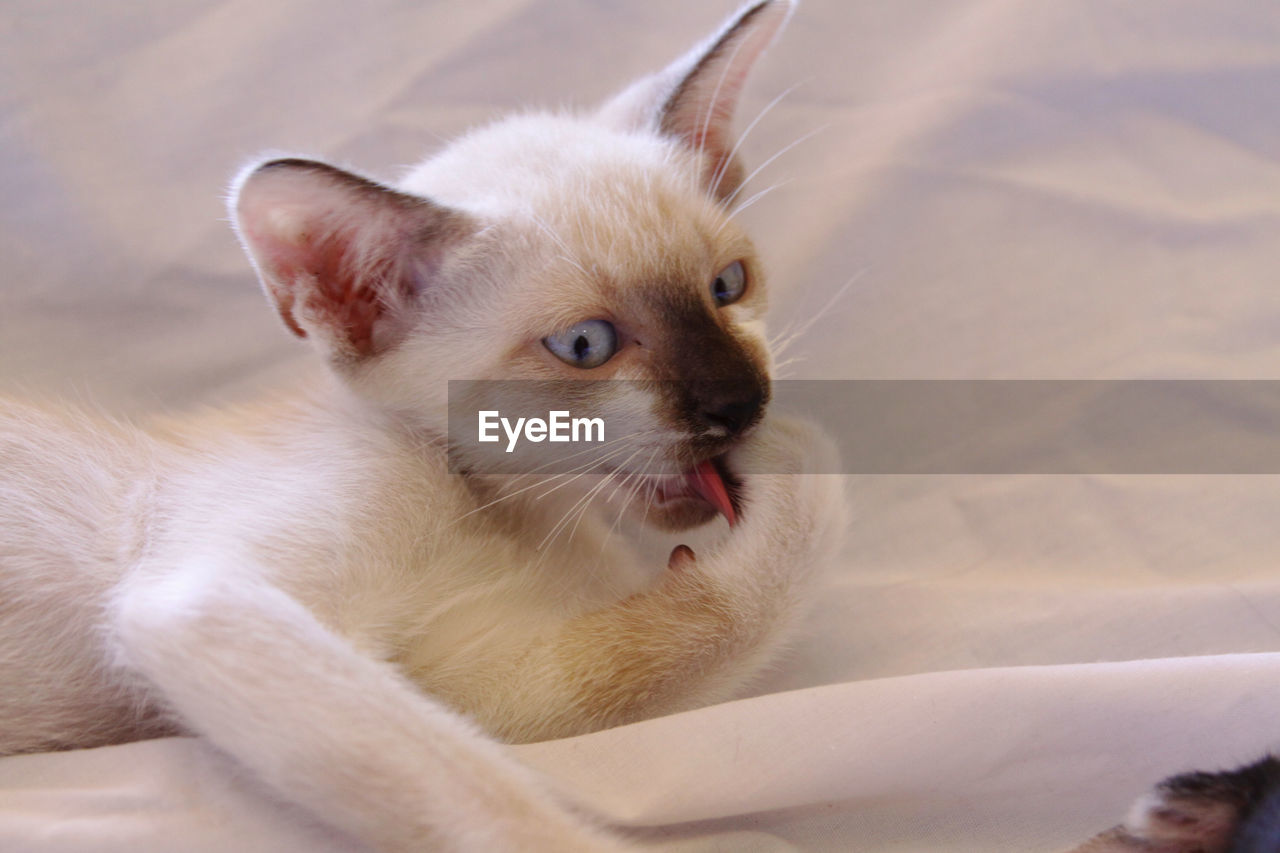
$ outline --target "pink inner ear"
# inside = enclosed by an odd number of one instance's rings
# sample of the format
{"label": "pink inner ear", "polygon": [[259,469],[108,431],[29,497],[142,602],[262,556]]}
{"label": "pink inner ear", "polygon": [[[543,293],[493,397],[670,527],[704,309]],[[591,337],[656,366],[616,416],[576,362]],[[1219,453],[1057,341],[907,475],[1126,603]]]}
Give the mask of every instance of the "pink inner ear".
{"label": "pink inner ear", "polygon": [[732,165],[727,162],[731,156],[733,141],[729,131],[733,116],[734,102],[730,99],[704,103],[700,109],[690,109],[680,110],[665,127],[668,133],[681,139],[685,145],[705,155],[710,160],[704,180],[712,194],[722,198],[734,189],[741,176],[740,169],[732,171]]}
{"label": "pink inner ear", "polygon": [[386,339],[378,330],[395,326],[393,314],[406,311],[417,285],[408,268],[411,257],[423,265],[443,251],[443,245],[459,232],[459,217],[423,199],[407,196],[324,164],[305,161],[277,161],[258,168],[243,183],[235,205],[240,231],[256,263],[265,286],[284,322],[296,334],[319,333],[339,357],[371,356]]}
{"label": "pink inner ear", "polygon": [[726,154],[729,146],[730,128],[737,103],[751,63],[735,64],[735,50],[740,54],[744,47],[742,40],[723,45],[719,50],[728,51],[724,57],[714,53],[685,83],[669,103],[662,125],[665,131],[682,139],[689,145],[712,154],[722,152]]}
{"label": "pink inner ear", "polygon": [[270,224],[261,231],[248,227],[249,239],[259,247],[258,258],[268,282],[268,287],[286,324],[302,337],[306,334],[298,322],[299,315],[329,330],[357,355],[372,355],[374,327],[383,309],[407,298],[407,284],[400,275],[401,235],[393,225],[388,233],[378,233],[387,224],[361,220],[347,212],[314,212],[308,216],[297,210],[276,210],[269,215]]}

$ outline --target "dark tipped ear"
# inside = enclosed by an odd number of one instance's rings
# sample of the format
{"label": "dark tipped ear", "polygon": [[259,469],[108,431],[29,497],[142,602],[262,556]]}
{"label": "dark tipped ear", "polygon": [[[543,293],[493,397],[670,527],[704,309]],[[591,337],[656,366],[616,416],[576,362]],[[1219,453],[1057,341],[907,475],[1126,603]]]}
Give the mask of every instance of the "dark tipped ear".
{"label": "dark tipped ear", "polygon": [[735,192],[744,175],[735,155],[731,124],[742,88],[749,71],[786,22],[795,6],[793,0],[757,0],[738,11],[716,34],[659,73],[641,79],[605,104],[598,116],[613,126],[637,130],[651,130],[676,139],[703,156],[703,183],[708,192],[721,201]]}
{"label": "dark tipped ear", "polygon": [[312,337],[336,362],[349,362],[373,356],[395,345],[411,326],[420,294],[431,285],[449,249],[475,231],[466,216],[419,197],[405,194],[320,162],[298,159],[278,159],[245,170],[232,188],[231,209],[241,241],[255,266],[266,291],[287,326],[300,337]]}

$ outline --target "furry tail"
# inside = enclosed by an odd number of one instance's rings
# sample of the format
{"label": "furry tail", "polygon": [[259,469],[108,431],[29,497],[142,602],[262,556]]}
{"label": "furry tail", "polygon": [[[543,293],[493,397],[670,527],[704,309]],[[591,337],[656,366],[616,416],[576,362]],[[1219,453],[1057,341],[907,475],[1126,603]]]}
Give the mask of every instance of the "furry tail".
{"label": "furry tail", "polygon": [[1124,824],[1108,831],[1075,848],[1071,853],[1280,853],[1280,761],[1272,755],[1234,771],[1213,773],[1191,772],[1166,779],[1136,802]]}

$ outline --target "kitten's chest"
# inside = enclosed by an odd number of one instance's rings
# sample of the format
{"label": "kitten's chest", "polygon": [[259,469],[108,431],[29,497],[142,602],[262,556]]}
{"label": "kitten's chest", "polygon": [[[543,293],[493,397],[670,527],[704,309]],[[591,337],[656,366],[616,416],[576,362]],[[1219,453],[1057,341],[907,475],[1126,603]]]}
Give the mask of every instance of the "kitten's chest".
{"label": "kitten's chest", "polygon": [[547,543],[540,532],[547,522],[540,513],[522,519],[516,531],[480,525],[463,531],[458,524],[400,554],[398,564],[385,567],[381,584],[370,584],[367,577],[344,592],[342,610],[335,618],[348,620],[360,643],[373,641],[365,650],[395,665],[423,690],[499,729],[502,721],[491,719],[496,697],[511,699],[542,692],[544,686],[533,683],[544,675],[524,665],[531,651],[552,643],[568,622],[584,614],[602,611],[647,588],[661,575],[666,562],[647,560],[625,545],[616,530],[610,535],[607,515],[585,518],[573,539]]}
{"label": "kitten's chest", "polygon": [[310,548],[301,561],[310,567],[302,576],[289,573],[288,586],[328,625],[379,656],[416,672],[450,669],[509,654],[509,650],[554,629],[568,618],[610,605],[643,587],[647,579],[631,562],[603,548],[589,521],[571,543],[542,543],[538,518],[523,519],[517,524],[496,525],[471,515],[475,508],[464,501],[435,501],[405,508],[407,502],[351,518],[325,542]]}
{"label": "kitten's chest", "polygon": [[366,655],[392,664],[426,692],[484,722],[492,731],[503,728],[502,710],[538,691],[543,675],[522,665],[530,650],[547,645],[575,617],[607,608],[650,586],[665,570],[665,560],[641,557],[614,517],[601,507],[573,517],[574,524],[556,526],[577,503],[574,497],[554,495],[528,505],[486,506],[493,497],[479,494],[446,471],[402,459],[379,466],[345,466],[344,488],[313,489],[311,493],[331,496],[328,502],[289,503],[299,510],[284,520],[274,516],[258,553],[264,566],[273,566],[274,581]]}

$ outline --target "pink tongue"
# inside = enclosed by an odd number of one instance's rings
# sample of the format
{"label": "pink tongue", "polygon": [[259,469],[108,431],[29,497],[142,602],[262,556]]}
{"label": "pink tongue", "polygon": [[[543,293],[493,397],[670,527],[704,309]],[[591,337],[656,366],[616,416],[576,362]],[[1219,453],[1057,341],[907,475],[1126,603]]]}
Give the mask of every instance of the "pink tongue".
{"label": "pink tongue", "polygon": [[705,460],[693,469],[687,477],[689,484],[697,494],[709,502],[724,516],[731,527],[736,524],[736,516],[724,481],[710,459]]}

